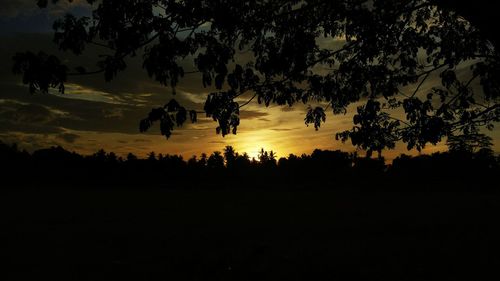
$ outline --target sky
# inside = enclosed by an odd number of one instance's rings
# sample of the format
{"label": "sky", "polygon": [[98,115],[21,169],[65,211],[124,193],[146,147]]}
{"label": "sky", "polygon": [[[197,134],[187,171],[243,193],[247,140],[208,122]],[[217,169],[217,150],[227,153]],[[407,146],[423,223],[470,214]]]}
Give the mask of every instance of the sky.
{"label": "sky", "polygon": [[[343,143],[335,140],[335,133],[351,128],[356,105],[352,105],[345,115],[334,115],[330,112],[327,116],[327,120],[317,132],[312,125],[308,127],[303,123],[307,105],[265,107],[253,101],[241,110],[241,124],[236,135],[221,136],[216,134],[217,123],[201,115],[197,123],[185,125],[175,130],[168,141],[160,134],[158,124],[145,133],[139,133],[139,120],[146,117],[151,108],[159,107],[173,97],[187,108],[201,111],[207,94],[215,89],[203,88],[200,75],[187,75],[177,87],[175,97],[169,87],[162,86],[148,77],[143,69],[139,58],[127,59],[127,69],[111,82],[105,82],[102,75],[98,75],[72,78],[66,85],[66,94],[59,94],[55,91],[45,94],[30,94],[27,87],[22,84],[21,77],[12,75],[12,56],[17,52],[42,50],[51,54],[56,54],[65,61],[83,65],[91,69],[98,53],[104,52],[98,47],[89,47],[81,57],[60,52],[52,42],[52,21],[68,12],[77,15],[89,13],[89,7],[84,1],[62,2],[40,11],[33,0],[4,0],[0,12],[0,57],[3,63],[0,69],[0,141],[17,144],[28,151],[60,145],[69,150],[84,154],[91,154],[102,148],[124,156],[130,152],[142,158],[152,151],[164,154],[180,154],[186,158],[223,149],[226,145],[230,145],[240,152],[246,152],[254,158],[261,148],[275,151],[279,157],[295,154],[311,153],[316,148],[323,149],[351,151],[357,150],[349,143]],[[405,144],[398,144],[395,150],[382,152],[388,160],[402,153],[417,155],[417,151],[407,151]],[[429,145],[421,153],[428,153],[446,150],[444,143]],[[496,129],[488,135],[494,137],[494,151],[500,151],[500,131]],[[419,90],[424,92],[438,83],[437,77],[431,77]],[[412,87],[401,90],[412,92]],[[244,96],[239,102],[246,101]]]}

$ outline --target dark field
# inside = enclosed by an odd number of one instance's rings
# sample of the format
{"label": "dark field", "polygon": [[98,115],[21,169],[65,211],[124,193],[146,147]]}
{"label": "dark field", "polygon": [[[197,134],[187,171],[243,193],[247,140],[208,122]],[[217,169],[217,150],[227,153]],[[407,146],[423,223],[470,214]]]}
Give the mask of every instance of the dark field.
{"label": "dark field", "polygon": [[371,192],[295,191],[208,191],[128,190],[54,191],[2,191],[1,200],[1,255],[4,259],[3,280],[388,280],[463,280],[500,280],[500,227],[499,222],[500,196],[496,194],[462,193]]}

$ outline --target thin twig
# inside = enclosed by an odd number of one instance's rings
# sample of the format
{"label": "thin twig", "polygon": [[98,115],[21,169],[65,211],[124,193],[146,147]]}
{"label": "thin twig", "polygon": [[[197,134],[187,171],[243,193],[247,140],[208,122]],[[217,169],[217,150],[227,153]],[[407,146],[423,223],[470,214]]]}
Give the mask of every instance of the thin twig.
{"label": "thin twig", "polygon": [[250,99],[241,105],[239,105],[239,108],[241,108],[249,104],[257,95],[257,93],[255,93]]}
{"label": "thin twig", "polygon": [[426,80],[430,75],[431,72],[428,72],[424,77],[420,83],[419,83],[417,87],[413,93],[410,97],[411,98],[412,98],[416,95],[420,88]]}

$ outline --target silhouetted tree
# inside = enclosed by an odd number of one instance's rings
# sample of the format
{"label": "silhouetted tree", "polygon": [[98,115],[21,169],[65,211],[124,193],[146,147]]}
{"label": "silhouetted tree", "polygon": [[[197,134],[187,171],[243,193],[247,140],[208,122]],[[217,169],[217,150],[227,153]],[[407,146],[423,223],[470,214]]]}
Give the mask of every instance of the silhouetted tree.
{"label": "silhouetted tree", "polygon": [[332,151],[315,149],[311,155],[311,162],[313,170],[318,174],[335,175],[342,175],[349,171],[353,164],[353,161],[348,153],[337,150],[338,151]]}
{"label": "silhouetted tree", "polygon": [[[163,186],[175,188],[204,188],[208,186],[230,187],[279,188],[295,189],[300,188],[359,188],[371,190],[395,187],[401,190],[428,190],[432,189],[461,190],[494,189],[494,185],[487,183],[495,181],[500,168],[500,159],[489,149],[483,148],[476,152],[452,151],[414,157],[403,155],[396,158],[391,165],[386,165],[383,159],[372,159],[338,151],[316,150],[310,155],[303,154],[299,157],[291,154],[287,158],[281,157],[277,164],[271,160],[271,153],[261,150],[264,161],[251,161],[246,153],[240,154],[234,151],[235,158],[233,167],[224,167],[224,158],[220,152],[215,152],[209,156],[193,157],[186,161],[179,155],[164,155],[161,160],[139,159],[129,156],[127,161],[118,161],[115,153],[102,150],[86,157],[59,147],[36,150],[31,154],[25,151],[21,151],[16,147],[0,143],[0,159],[2,178],[5,182],[17,182],[17,185],[28,184],[39,186],[62,186],[66,188],[97,188],[124,187],[147,188]],[[236,176],[238,184],[234,184]]]}
{"label": "silhouetted tree", "polygon": [[269,153],[269,159],[268,161],[272,163],[274,165],[276,165],[276,153],[275,155],[274,151],[271,150]]}
{"label": "silhouetted tree", "polygon": [[188,167],[193,168],[197,167],[198,166],[198,162],[197,157],[198,156],[194,155],[190,158],[189,158],[187,163]]}
{"label": "silhouetted tree", "polygon": [[261,148],[261,149],[258,154],[258,158],[261,163],[265,163],[268,159],[268,152],[263,149],[265,148]]}
{"label": "silhouetted tree", "polygon": [[224,149],[224,158],[226,162],[226,166],[229,168],[234,168],[235,161],[238,155],[237,154],[232,146],[226,146]]}
{"label": "silhouetted tree", "polygon": [[[68,15],[54,23],[54,40],[61,50],[81,54],[89,43],[100,46],[108,52],[100,55],[94,71],[78,65],[73,72],[56,57],[48,54],[27,52],[15,54],[13,71],[22,75],[31,92],[39,91],[46,92],[52,87],[64,93],[64,85],[70,75],[101,73],[108,82],[126,67],[126,58],[142,52],[144,68],[151,77],[173,89],[186,74],[199,73],[204,87],[215,86],[216,90],[208,94],[204,108],[206,115],[218,123],[216,132],[224,135],[237,132],[240,107],[248,103],[239,104],[234,98],[246,95],[262,104],[292,105],[298,102],[319,102],[320,106],[311,106],[305,117],[306,124],[313,124],[317,130],[326,119],[326,107],[335,114],[345,113],[349,105],[362,101],[353,119],[354,127],[350,130],[338,133],[337,138],[372,152],[394,147],[397,141],[404,141],[409,149],[420,149],[429,143],[435,144],[456,132],[468,134],[483,126],[489,128],[500,119],[499,97],[500,79],[499,56],[490,42],[499,47],[494,23],[486,24],[477,9],[478,4],[464,6],[452,0],[388,0],[356,1],[346,0],[326,1],[320,0],[292,1],[288,0],[262,1],[193,0],[179,1],[160,0],[146,1],[86,0],[95,6],[91,18]],[[147,131],[154,122],[159,122],[161,133],[168,138],[175,126],[181,126],[188,118],[196,122],[196,110],[188,110],[173,99],[163,106],[154,109],[140,123],[140,131]],[[419,90],[430,77],[439,77],[442,83],[421,94]],[[470,63],[471,77],[457,75],[457,66]],[[184,69],[180,61],[194,57],[194,69]],[[406,114],[402,120],[391,114],[399,109]],[[472,25],[449,7],[455,8],[472,21]],[[249,51],[250,56],[237,56],[238,51]],[[415,85],[412,90],[403,92],[403,86]],[[478,92],[471,85],[477,81],[481,88]],[[38,1],[40,7],[46,7],[48,0]]]}
{"label": "silhouetted tree", "polygon": [[127,161],[133,161],[137,160],[137,156],[136,156],[132,153],[128,153],[127,156]]}
{"label": "silhouetted tree", "polygon": [[[382,157],[374,159],[366,157],[361,157],[363,158],[358,157],[353,160],[353,164],[354,174],[360,177],[360,180],[367,181],[370,185],[382,176],[386,168],[385,161]],[[373,187],[378,187],[377,185]]]}
{"label": "silhouetted tree", "polygon": [[150,152],[148,155],[147,159],[150,161],[155,161],[157,160],[155,152]]}
{"label": "silhouetted tree", "polygon": [[240,154],[236,153],[236,157],[234,161],[234,166],[236,170],[243,171],[249,169],[251,164],[250,159],[247,153],[246,152],[242,154]]}
{"label": "silhouetted tree", "polygon": [[211,169],[222,169],[224,166],[224,159],[222,155],[219,151],[214,151],[210,156],[207,161],[207,167]]}
{"label": "silhouetted tree", "polygon": [[491,150],[492,144],[492,138],[483,134],[476,133],[474,134],[467,134],[456,136],[449,136],[447,140],[447,144],[450,151],[459,152],[459,151],[472,153],[482,149]]}
{"label": "silhouetted tree", "polygon": [[118,162],[118,158],[117,155],[113,152],[111,152],[107,154],[107,161],[113,163]]}
{"label": "silhouetted tree", "polygon": [[262,149],[259,151],[258,157],[259,161],[262,166],[266,166],[271,167],[276,166],[276,157],[275,153],[271,150],[270,152],[264,150],[264,148],[260,148]]}
{"label": "silhouetted tree", "polygon": [[204,153],[202,153],[200,157],[200,160],[198,162],[200,166],[205,167],[207,166],[207,155]]}

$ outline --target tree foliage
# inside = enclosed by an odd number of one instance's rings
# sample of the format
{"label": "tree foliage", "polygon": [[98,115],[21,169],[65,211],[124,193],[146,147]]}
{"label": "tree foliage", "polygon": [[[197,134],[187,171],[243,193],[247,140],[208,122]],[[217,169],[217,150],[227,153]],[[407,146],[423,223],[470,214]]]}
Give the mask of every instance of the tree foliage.
{"label": "tree foliage", "polygon": [[[479,133],[481,126],[490,129],[500,118],[499,96],[500,78],[499,56],[491,43],[498,41],[476,27],[447,6],[435,6],[449,1],[414,0],[338,0],[334,1],[312,0],[240,1],[218,0],[153,0],[143,1],[121,0],[86,1],[94,6],[92,17],[65,16],[54,24],[54,40],[61,50],[81,54],[89,44],[102,46],[107,52],[99,56],[95,70],[89,71],[78,65],[74,73],[53,56],[41,53],[20,53],[15,56],[14,72],[22,74],[31,91],[47,92],[53,86],[64,92],[64,83],[70,75],[101,73],[108,82],[126,68],[126,57],[143,54],[143,67],[152,79],[173,89],[185,75],[199,75],[203,86],[214,90],[207,97],[203,112],[219,124],[215,131],[223,135],[237,132],[241,104],[236,101],[236,97],[247,96],[266,106],[272,104],[292,106],[297,103],[313,104],[305,117],[305,124],[313,124],[317,130],[325,119],[327,109],[337,115],[345,113],[350,105],[359,104],[351,130],[337,133],[337,138],[370,151],[393,148],[398,141],[406,142],[408,149],[422,149],[427,143],[435,144],[446,138]],[[173,101],[162,107],[154,109],[140,123],[140,131],[146,131],[159,120],[161,133],[168,138],[175,126],[181,126],[188,118],[196,122],[196,110],[190,111]],[[421,86],[431,77],[438,77],[441,83],[423,93]],[[470,67],[470,75],[460,75],[457,70],[464,65]],[[184,69],[186,60],[192,60],[193,69]],[[49,1],[38,1],[38,6],[45,7]],[[243,60],[242,52],[248,54]]]}
{"label": "tree foliage", "polygon": [[405,155],[397,156],[391,164],[385,163],[383,158],[372,159],[341,151],[315,150],[309,155],[303,154],[299,156],[291,154],[276,161],[276,154],[271,151],[261,150],[257,159],[250,159],[246,153],[237,153],[232,146],[225,147],[224,152],[214,152],[209,155],[203,154],[199,157],[194,156],[186,161],[182,156],[176,155],[150,153],[141,158],[129,153],[125,158],[102,149],[91,155],[82,155],[57,147],[36,150],[32,153],[19,150],[16,145],[8,145],[0,142],[0,163],[4,166],[4,181],[17,183],[16,188],[34,186],[38,188],[59,186],[64,189],[73,188],[116,188],[120,189],[137,188],[141,189],[163,187],[179,189],[236,189],[240,188],[293,190],[303,189],[393,190],[404,191],[415,190],[419,191],[442,190],[496,190],[497,186],[490,184],[495,181],[500,170],[500,157],[492,155],[491,150],[484,148],[477,151],[456,150],[412,157]]}

